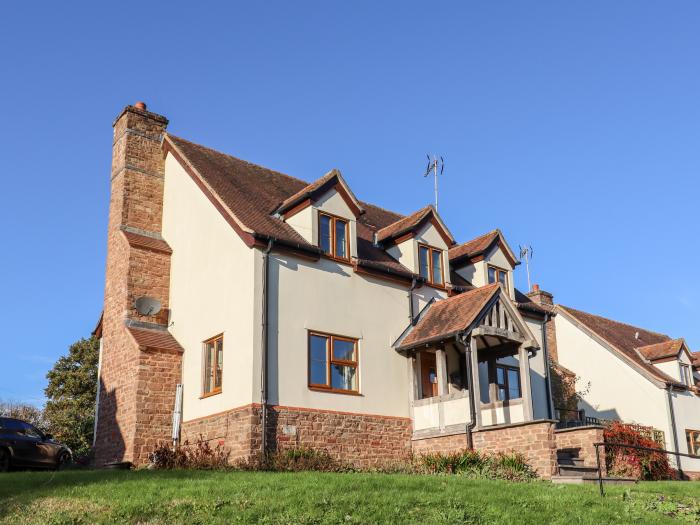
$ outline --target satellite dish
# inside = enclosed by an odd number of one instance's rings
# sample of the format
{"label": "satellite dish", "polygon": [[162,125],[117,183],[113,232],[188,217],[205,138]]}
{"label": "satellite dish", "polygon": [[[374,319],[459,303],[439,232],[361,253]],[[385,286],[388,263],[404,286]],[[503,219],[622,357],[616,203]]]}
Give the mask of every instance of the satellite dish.
{"label": "satellite dish", "polygon": [[156,299],[148,296],[144,296],[135,300],[134,306],[138,313],[145,316],[149,316],[156,315],[161,309],[161,303]]}

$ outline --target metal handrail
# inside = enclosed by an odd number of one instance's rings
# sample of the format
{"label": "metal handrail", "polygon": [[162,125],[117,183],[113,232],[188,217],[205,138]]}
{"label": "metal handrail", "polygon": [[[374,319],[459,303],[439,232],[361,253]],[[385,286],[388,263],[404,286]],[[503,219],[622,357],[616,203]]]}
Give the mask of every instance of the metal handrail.
{"label": "metal handrail", "polygon": [[596,455],[598,470],[598,476],[600,495],[604,497],[603,480],[599,450],[599,446],[628,448],[638,450],[643,450],[673,455],[679,457],[681,456],[696,459],[700,459],[700,456],[662,449],[619,443],[614,443],[598,442],[593,444],[596,450]]}

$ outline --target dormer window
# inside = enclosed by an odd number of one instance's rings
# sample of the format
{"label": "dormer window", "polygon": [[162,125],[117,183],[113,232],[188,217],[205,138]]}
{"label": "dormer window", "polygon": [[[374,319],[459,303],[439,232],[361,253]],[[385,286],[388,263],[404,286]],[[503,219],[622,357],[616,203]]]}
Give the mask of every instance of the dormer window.
{"label": "dormer window", "polygon": [[419,275],[424,278],[425,278],[428,283],[439,286],[444,286],[444,277],[442,259],[443,261],[442,250],[437,249],[426,245],[419,244]]}
{"label": "dormer window", "polygon": [[488,266],[488,283],[490,284],[498,282],[502,284],[507,290],[508,286],[508,275],[507,271],[493,266]]}
{"label": "dormer window", "polygon": [[324,253],[329,256],[336,259],[349,260],[350,247],[349,244],[348,221],[326,213],[319,212],[319,246]]}
{"label": "dormer window", "polygon": [[689,387],[693,386],[694,382],[692,376],[689,365],[682,363],[680,365],[681,378],[685,385]]}

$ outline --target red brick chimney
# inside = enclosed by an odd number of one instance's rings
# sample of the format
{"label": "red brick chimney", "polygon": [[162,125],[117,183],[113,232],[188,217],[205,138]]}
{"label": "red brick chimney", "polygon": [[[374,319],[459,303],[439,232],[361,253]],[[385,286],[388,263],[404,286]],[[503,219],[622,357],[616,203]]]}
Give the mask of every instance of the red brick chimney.
{"label": "red brick chimney", "polygon": [[[553,295],[546,291],[542,290],[538,284],[534,284],[531,291],[527,295],[532,301],[542,306],[547,310],[553,313],[554,307]],[[554,318],[550,316],[546,324],[545,329],[547,340],[547,346],[548,352],[552,360],[556,362],[558,361],[557,347],[555,324]]]}
{"label": "red brick chimney", "polygon": [[[139,345],[131,328],[166,331],[169,293],[170,249],[161,236],[164,176],[162,141],[168,121],[165,117],[148,111],[142,101],[132,106],[126,106],[113,123],[114,130],[104,307],[101,329],[102,339],[95,449],[95,461],[98,466],[106,463],[128,461],[143,465],[156,442],[169,439],[175,388],[181,377],[180,353]],[[162,311],[156,316],[138,314],[133,301],[144,296],[155,298],[162,304]]]}

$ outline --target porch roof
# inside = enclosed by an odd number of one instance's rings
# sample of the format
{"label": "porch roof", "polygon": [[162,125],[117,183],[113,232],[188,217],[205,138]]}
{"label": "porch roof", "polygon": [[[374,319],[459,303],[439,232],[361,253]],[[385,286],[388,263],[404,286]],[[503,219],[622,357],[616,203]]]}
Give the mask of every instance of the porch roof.
{"label": "porch roof", "polygon": [[452,297],[433,303],[396,347],[400,352],[433,342],[449,338],[467,329],[476,319],[500,288],[499,283],[474,289]]}

